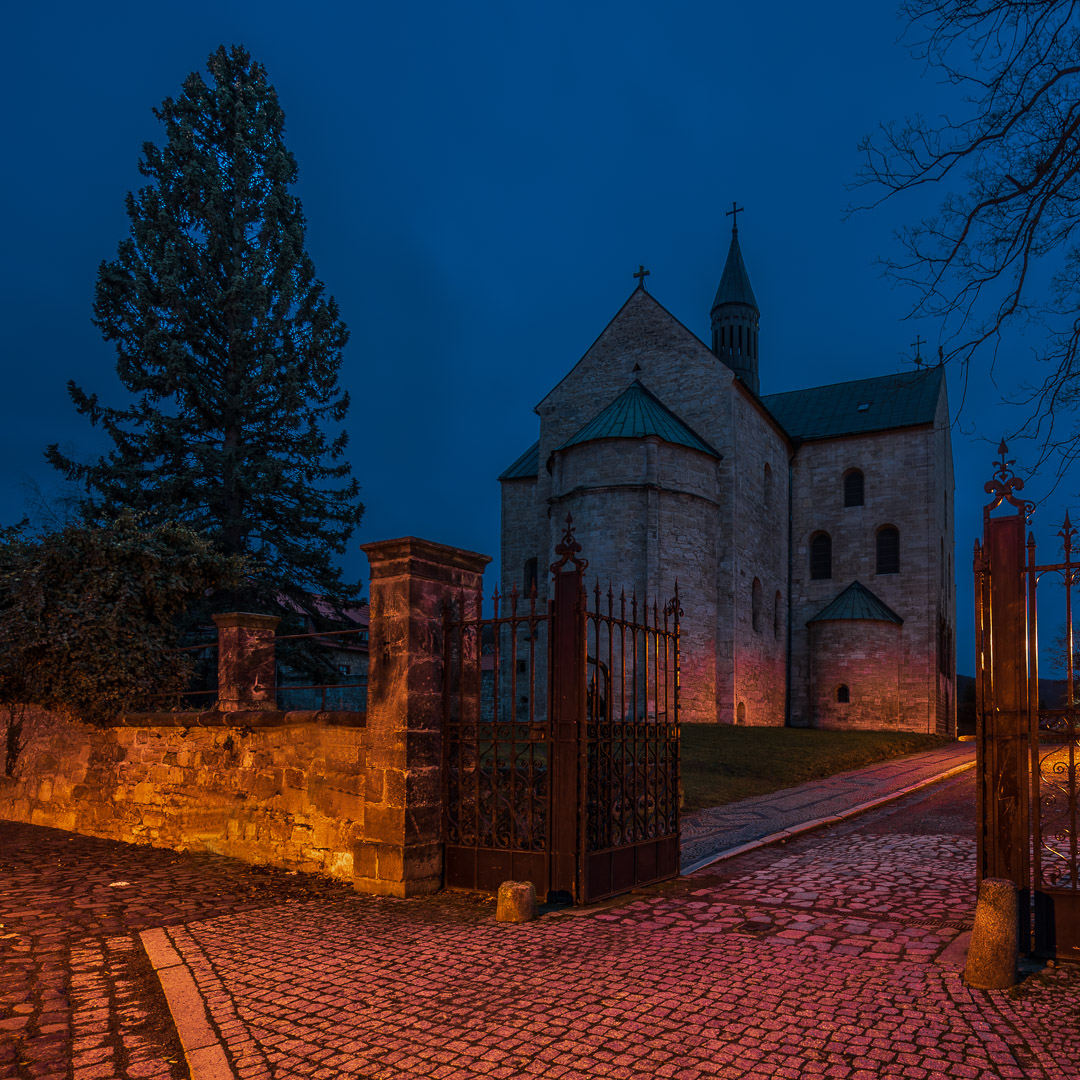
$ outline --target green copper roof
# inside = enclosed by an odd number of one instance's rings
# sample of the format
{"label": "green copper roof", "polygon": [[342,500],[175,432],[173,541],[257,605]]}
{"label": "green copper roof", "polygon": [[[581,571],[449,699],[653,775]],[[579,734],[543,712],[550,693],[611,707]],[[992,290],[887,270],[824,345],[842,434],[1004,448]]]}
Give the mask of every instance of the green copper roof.
{"label": "green copper roof", "polygon": [[719,453],[695,433],[639,381],[635,379],[625,391],[558,449],[562,450],[574,445],[600,439],[615,438],[641,438],[654,435],[667,442],[682,445],[720,458]]}
{"label": "green copper roof", "polygon": [[818,622],[834,620],[873,620],[903,624],[903,619],[857,580],[853,582],[819,613],[807,621],[807,625]]}
{"label": "green copper roof", "polygon": [[539,440],[537,440],[499,476],[498,480],[534,478],[538,476],[539,468],[538,458],[539,450]]}
{"label": "green copper roof", "polygon": [[815,439],[870,432],[929,423],[934,420],[944,374],[943,367],[935,367],[875,378],[817,387],[805,390],[764,396],[761,401],[772,415],[790,435],[805,439]]}
{"label": "green copper roof", "polygon": [[743,258],[738,240],[737,228],[733,228],[731,242],[725,265],[713,304],[713,309],[722,304],[729,303],[746,304],[756,309],[758,308]]}

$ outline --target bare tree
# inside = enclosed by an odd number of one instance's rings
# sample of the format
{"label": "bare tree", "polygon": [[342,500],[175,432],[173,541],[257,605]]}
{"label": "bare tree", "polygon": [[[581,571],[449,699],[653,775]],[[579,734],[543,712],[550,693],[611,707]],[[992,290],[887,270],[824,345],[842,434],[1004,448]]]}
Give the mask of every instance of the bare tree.
{"label": "bare tree", "polygon": [[944,189],[936,213],[899,231],[903,255],[885,263],[893,279],[916,287],[919,299],[910,315],[941,321],[944,359],[961,363],[966,375],[975,356],[989,354],[991,372],[1006,328],[1034,321],[1039,327],[1041,372],[1019,394],[1031,406],[1019,434],[1039,439],[1044,458],[1058,451],[1062,469],[1080,453],[1080,428],[1071,414],[1080,399],[1080,26],[1080,0],[903,0],[899,13],[907,24],[906,40],[911,51],[962,100],[960,114],[932,119],[918,116],[886,125],[859,145],[864,160],[856,185],[870,190],[869,207],[934,183]]}

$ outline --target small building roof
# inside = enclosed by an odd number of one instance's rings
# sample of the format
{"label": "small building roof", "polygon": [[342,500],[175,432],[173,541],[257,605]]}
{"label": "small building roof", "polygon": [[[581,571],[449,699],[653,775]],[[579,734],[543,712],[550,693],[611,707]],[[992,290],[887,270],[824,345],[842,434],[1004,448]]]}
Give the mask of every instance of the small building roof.
{"label": "small building roof", "polygon": [[500,481],[505,480],[535,478],[539,475],[539,439],[526,450],[502,473],[496,478]]}
{"label": "small building roof", "polygon": [[807,625],[818,622],[838,620],[867,620],[891,622],[902,626],[903,620],[900,616],[856,579],[812,619],[807,620]]}
{"label": "small building roof", "polygon": [[733,228],[729,250],[712,308],[728,303],[740,303],[758,309],[738,240],[737,228]]}
{"label": "small building roof", "polygon": [[652,435],[670,443],[682,445],[718,458],[720,454],[681,420],[636,378],[625,391],[558,449],[562,450],[581,443],[607,438],[641,438]]}
{"label": "small building roof", "polygon": [[767,409],[790,435],[806,440],[873,432],[934,422],[945,369],[939,366],[931,368],[765,396],[761,400]]}

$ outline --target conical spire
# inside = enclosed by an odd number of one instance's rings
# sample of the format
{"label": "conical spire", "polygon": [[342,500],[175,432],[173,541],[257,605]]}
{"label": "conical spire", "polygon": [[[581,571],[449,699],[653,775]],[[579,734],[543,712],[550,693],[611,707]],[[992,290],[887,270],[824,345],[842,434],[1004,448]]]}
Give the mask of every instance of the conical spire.
{"label": "conical spire", "polygon": [[760,313],[750,282],[738,239],[737,214],[743,210],[734,203],[727,215],[733,217],[732,237],[726,261],[711,311],[713,351],[755,394],[759,392],[758,369],[758,338]]}
{"label": "conical spire", "polygon": [[712,307],[714,311],[718,306],[729,303],[744,304],[758,310],[757,303],[751,285],[739,243],[737,226],[732,227],[732,237],[725,265]]}

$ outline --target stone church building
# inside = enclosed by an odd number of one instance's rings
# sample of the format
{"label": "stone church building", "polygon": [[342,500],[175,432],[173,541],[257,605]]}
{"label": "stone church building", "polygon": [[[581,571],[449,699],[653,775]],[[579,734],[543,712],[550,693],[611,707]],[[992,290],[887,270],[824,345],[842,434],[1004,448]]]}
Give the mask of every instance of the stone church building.
{"label": "stone church building", "polygon": [[647,292],[643,267],[638,286],[584,355],[536,407],[540,436],[502,475],[502,588],[547,591],[546,568],[570,511],[592,575],[663,601],[678,579],[683,608],[681,697],[684,721],[955,732],[953,467],[944,370],[933,366],[820,387],[762,395],[759,380],[759,310],[741,251],[736,226],[711,312],[710,348]]}

